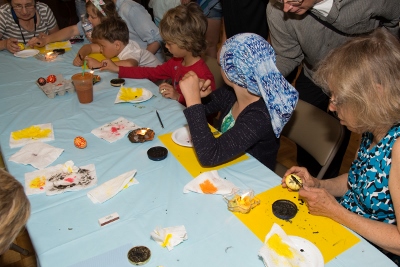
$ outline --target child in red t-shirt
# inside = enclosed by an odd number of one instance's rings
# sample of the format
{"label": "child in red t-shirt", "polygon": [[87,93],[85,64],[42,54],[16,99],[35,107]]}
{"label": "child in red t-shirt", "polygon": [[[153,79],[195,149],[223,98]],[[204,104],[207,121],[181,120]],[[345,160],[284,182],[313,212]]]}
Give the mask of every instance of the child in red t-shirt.
{"label": "child in red t-shirt", "polygon": [[205,36],[207,28],[207,20],[199,6],[195,3],[190,3],[187,5],[181,5],[169,10],[164,16],[160,23],[160,33],[166,44],[166,47],[174,57],[163,64],[155,67],[119,67],[109,60],[104,60],[102,70],[107,70],[119,73],[119,78],[132,78],[139,79],[146,78],[153,81],[170,79],[172,84],[164,82],[159,85],[159,91],[164,97],[176,100],[185,106],[185,101],[179,86],[179,82],[186,73],[190,71],[194,71],[200,79],[211,81],[211,90],[215,90],[215,84],[213,75],[204,61],[201,56],[205,51],[207,46]]}

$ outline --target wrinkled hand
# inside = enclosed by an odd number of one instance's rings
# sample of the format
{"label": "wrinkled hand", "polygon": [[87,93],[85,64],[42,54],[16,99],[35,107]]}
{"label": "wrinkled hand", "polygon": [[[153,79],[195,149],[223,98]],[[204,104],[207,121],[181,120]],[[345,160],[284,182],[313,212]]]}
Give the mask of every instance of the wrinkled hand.
{"label": "wrinkled hand", "polygon": [[119,66],[116,65],[113,61],[109,59],[102,60],[100,70],[102,71],[107,70],[111,72],[118,73],[119,71]]}
{"label": "wrinkled hand", "polygon": [[18,45],[18,40],[15,38],[10,38],[6,40],[6,48],[9,52],[13,54],[19,52],[21,50],[19,46]]}
{"label": "wrinkled hand", "polygon": [[43,33],[40,33],[38,37],[34,37],[28,41],[27,45],[33,48],[34,46],[41,47],[42,47],[48,44],[46,37],[49,36]]}
{"label": "wrinkled hand", "polygon": [[[286,171],[281,181],[282,186],[285,188],[287,187],[285,179],[287,175],[291,174],[295,174],[301,178],[303,186],[312,187],[319,187],[319,180],[311,176],[307,169],[303,167],[294,166],[292,167]],[[288,190],[290,190],[289,187]]]}
{"label": "wrinkled hand", "polygon": [[311,188],[304,186],[299,191],[299,198],[303,199],[308,207],[310,213],[314,215],[324,216],[326,217],[333,218],[338,207],[342,207],[337,201],[334,196],[330,194],[323,188]]}

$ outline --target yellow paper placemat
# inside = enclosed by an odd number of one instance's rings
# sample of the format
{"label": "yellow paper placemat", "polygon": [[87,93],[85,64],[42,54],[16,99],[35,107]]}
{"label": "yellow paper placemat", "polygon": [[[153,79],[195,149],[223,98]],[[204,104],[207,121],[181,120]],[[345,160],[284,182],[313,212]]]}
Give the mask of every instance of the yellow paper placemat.
{"label": "yellow paper placemat", "polygon": [[[289,235],[293,235],[302,237],[312,242],[318,247],[322,254],[326,263],[335,257],[359,242],[359,238],[344,227],[338,223],[326,217],[320,216],[315,216],[308,213],[308,209],[303,201],[298,199],[298,192],[291,192],[279,185],[256,196],[262,202],[247,214],[235,213],[235,215],[264,243],[265,237],[272,227],[273,223],[277,223]],[[277,218],[272,212],[272,204],[278,199],[286,199],[295,203],[298,208],[298,212],[294,218],[288,221]]]}
{"label": "yellow paper placemat", "polygon": [[[217,166],[211,167],[205,167],[201,166],[198,160],[193,147],[187,147],[181,146],[177,144],[173,141],[171,137],[172,133],[168,133],[163,135],[158,136],[158,137],[168,149],[193,177],[197,177],[201,173],[213,170],[217,170],[232,165],[249,158],[248,155],[245,154],[233,160],[223,164]],[[211,126],[209,127],[215,131]]]}

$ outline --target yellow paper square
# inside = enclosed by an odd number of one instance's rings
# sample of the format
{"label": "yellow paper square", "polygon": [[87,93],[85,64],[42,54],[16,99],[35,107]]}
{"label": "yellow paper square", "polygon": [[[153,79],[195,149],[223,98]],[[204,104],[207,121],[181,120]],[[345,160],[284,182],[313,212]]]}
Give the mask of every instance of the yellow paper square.
{"label": "yellow paper square", "polygon": [[[168,149],[193,177],[197,177],[201,173],[213,170],[217,170],[232,165],[249,158],[248,155],[245,154],[233,160],[223,164],[217,166],[211,167],[203,167],[199,162],[196,155],[195,151],[193,147],[187,147],[181,146],[177,144],[173,141],[171,137],[172,133],[168,133],[158,137]],[[213,132],[216,131],[213,127],[209,126]]]}
{"label": "yellow paper square", "polygon": [[[327,263],[335,257],[359,242],[359,238],[347,229],[338,223],[326,217],[320,216],[315,216],[308,213],[308,209],[303,201],[298,199],[298,192],[290,192],[280,185],[255,196],[261,200],[260,205],[251,210],[248,214],[235,213],[235,215],[264,243],[265,237],[272,227],[273,223],[277,223],[289,235],[293,235],[302,237],[314,243],[320,250],[324,258],[324,262]],[[292,201],[298,207],[298,211],[295,217],[290,220],[283,220],[276,217],[272,212],[272,204],[278,199],[284,199]]]}

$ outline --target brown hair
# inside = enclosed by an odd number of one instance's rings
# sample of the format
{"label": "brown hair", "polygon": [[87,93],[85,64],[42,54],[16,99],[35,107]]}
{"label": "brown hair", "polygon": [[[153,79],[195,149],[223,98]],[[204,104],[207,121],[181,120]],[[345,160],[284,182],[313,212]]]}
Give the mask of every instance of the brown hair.
{"label": "brown hair", "polygon": [[93,3],[90,0],[86,2],[86,9],[91,9],[93,13],[95,13],[97,17],[99,17],[101,22],[105,19],[111,17],[117,17],[119,16],[116,9],[116,6],[113,0],[104,0],[105,5],[101,5],[101,7],[105,13],[107,15],[105,16],[95,7]]}
{"label": "brown hair", "polygon": [[180,5],[167,11],[160,23],[160,34],[165,42],[171,42],[176,44],[179,48],[184,49],[192,53],[194,57],[201,56],[205,52],[207,45],[205,36],[207,29],[207,20],[200,6],[196,3],[190,3],[186,5]]}
{"label": "brown hair", "polygon": [[28,220],[30,213],[30,204],[23,187],[16,179],[4,170],[0,169],[0,240],[0,255],[4,253],[10,246]]}
{"label": "brown hair", "polygon": [[344,45],[333,50],[325,59],[321,61],[317,70],[314,76],[314,80],[326,91],[331,90],[328,88],[335,88],[335,99],[340,103],[340,107],[350,111],[355,119],[359,129],[363,132],[375,129],[382,129],[389,128],[400,121],[400,45],[399,40],[385,29],[381,28],[376,30],[369,35],[352,39]]}
{"label": "brown hair", "polygon": [[111,17],[105,19],[98,25],[93,28],[92,37],[93,40],[100,39],[104,39],[112,43],[117,40],[122,42],[126,46],[129,42],[129,30],[125,21],[118,17]]}

